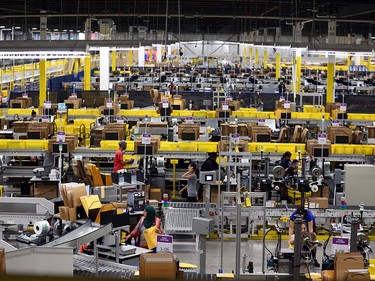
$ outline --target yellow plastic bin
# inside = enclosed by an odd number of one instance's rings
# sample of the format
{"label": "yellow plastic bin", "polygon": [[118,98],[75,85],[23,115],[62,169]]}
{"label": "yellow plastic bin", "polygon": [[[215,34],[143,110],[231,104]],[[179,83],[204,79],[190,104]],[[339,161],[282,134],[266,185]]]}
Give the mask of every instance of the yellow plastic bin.
{"label": "yellow plastic bin", "polygon": [[216,142],[198,142],[198,151],[203,152],[217,152],[218,150],[218,143]]}

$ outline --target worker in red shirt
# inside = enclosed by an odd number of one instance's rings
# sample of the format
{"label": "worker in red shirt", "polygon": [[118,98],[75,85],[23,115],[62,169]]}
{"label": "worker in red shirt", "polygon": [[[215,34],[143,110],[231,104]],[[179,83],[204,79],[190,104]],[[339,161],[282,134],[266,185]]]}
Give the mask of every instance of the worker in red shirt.
{"label": "worker in red shirt", "polygon": [[124,165],[131,164],[134,162],[134,159],[125,160],[123,159],[123,155],[126,149],[127,145],[128,144],[124,141],[120,141],[119,144],[119,148],[116,152],[114,160],[114,165],[113,172],[116,172],[122,169],[124,169]]}

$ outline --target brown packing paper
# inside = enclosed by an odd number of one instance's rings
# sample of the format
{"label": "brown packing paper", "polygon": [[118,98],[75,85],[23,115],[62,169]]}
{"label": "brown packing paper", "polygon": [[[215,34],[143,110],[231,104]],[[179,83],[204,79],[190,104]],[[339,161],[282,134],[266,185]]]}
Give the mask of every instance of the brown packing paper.
{"label": "brown packing paper", "polygon": [[61,206],[59,208],[60,218],[64,220],[69,221],[69,207]]}

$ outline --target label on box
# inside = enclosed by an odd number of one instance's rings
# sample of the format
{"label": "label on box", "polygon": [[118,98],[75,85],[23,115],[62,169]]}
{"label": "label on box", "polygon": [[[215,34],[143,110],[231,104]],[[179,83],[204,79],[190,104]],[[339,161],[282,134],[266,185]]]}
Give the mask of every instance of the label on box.
{"label": "label on box", "polygon": [[232,143],[238,144],[239,143],[240,135],[238,134],[231,134],[231,139]]}
{"label": "label on box", "polygon": [[332,126],[336,127],[340,126],[340,121],[338,120],[332,120]]}
{"label": "label on box", "polygon": [[284,96],[280,96],[279,101],[282,101],[280,102],[285,101],[285,97]]}
{"label": "label on box", "polygon": [[231,96],[227,96],[226,99],[228,101],[232,101],[233,99],[233,97]]}
{"label": "label on box", "polygon": [[22,93],[22,98],[28,98],[28,93]]}
{"label": "label on box", "polygon": [[142,142],[140,142],[144,145],[148,145],[151,144],[151,134],[145,133],[146,134],[142,134]]}
{"label": "label on box", "polygon": [[110,98],[108,101],[107,99],[106,106],[108,108],[112,108],[113,106],[113,102]]}
{"label": "label on box", "polygon": [[49,122],[50,120],[49,116],[42,116],[42,122]]}
{"label": "label on box", "polygon": [[258,119],[258,126],[263,126],[267,123],[265,123],[265,119]]}
{"label": "label on box", "polygon": [[186,124],[194,124],[193,119],[193,117],[189,116],[191,117],[186,117],[185,120]]}
{"label": "label on box", "polygon": [[340,106],[340,111],[345,112],[346,112],[347,108],[347,104],[345,103],[341,103]]}
{"label": "label on box", "polygon": [[127,93],[123,93],[122,96],[127,97],[129,97],[129,94]]}
{"label": "label on box", "polygon": [[162,108],[169,108],[169,100],[168,99],[164,99],[163,101],[162,99]]}
{"label": "label on box", "polygon": [[[77,94],[76,93],[72,93],[71,96],[71,98],[77,98]],[[74,83],[73,85],[75,85]]]}
{"label": "label on box", "polygon": [[291,101],[284,101],[284,108],[286,109],[290,109],[290,105],[291,107],[290,102]]}
{"label": "label on box", "polygon": [[169,235],[157,235],[157,243],[156,252],[159,253],[173,253],[173,236]]}
{"label": "label on box", "polygon": [[333,237],[332,240],[332,248],[331,246],[332,255],[335,255],[336,252],[349,252],[350,250],[350,239],[347,237]]}
{"label": "label on box", "polygon": [[121,123],[119,124],[124,123],[124,117],[119,116],[120,117],[117,117],[116,121],[118,122],[116,123]]}
{"label": "label on box", "polygon": [[322,134],[318,134],[318,144],[321,145],[325,145],[327,142],[327,135],[324,133],[320,133]]}
{"label": "label on box", "polygon": [[230,108],[229,107],[227,103],[223,103],[222,106],[222,110],[226,111]]}
{"label": "label on box", "polygon": [[47,109],[49,109],[53,106],[52,105],[51,101],[46,101],[44,103],[44,107]]}
{"label": "label on box", "polygon": [[65,137],[65,132],[57,132],[57,139],[56,137],[57,142],[65,142],[66,138]]}

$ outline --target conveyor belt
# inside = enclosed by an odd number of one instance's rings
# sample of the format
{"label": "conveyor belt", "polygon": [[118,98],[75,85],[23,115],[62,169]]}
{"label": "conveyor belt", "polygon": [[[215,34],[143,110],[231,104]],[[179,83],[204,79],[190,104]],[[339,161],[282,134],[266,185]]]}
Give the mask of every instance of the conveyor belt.
{"label": "conveyor belt", "polygon": [[[109,261],[105,260],[98,260],[98,277],[107,278],[134,279],[134,274],[137,269],[136,267],[129,266]],[[74,277],[89,277],[87,278],[95,277],[95,262],[93,256],[79,255],[74,255],[73,260],[74,273]]]}
{"label": "conveyor belt", "polygon": [[100,238],[112,231],[112,223],[105,226],[101,226],[97,227],[93,226],[91,222],[86,222],[86,223],[75,230],[63,236],[62,237],[44,245],[45,246],[53,247],[58,246],[63,247],[61,246],[77,248],[81,245],[85,244]]}
{"label": "conveyor belt", "polygon": [[[181,208],[198,209],[205,209],[205,203],[201,203],[187,202],[169,202],[168,204],[168,208]],[[210,206],[210,208],[216,208],[216,204],[215,203],[211,203]]]}

